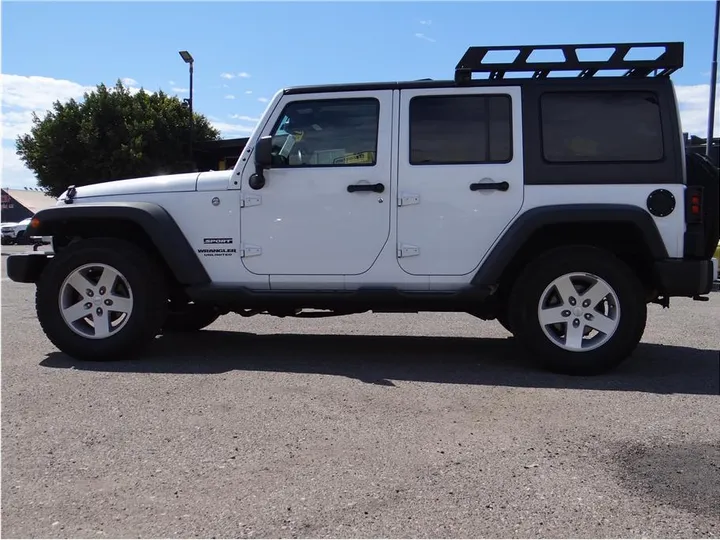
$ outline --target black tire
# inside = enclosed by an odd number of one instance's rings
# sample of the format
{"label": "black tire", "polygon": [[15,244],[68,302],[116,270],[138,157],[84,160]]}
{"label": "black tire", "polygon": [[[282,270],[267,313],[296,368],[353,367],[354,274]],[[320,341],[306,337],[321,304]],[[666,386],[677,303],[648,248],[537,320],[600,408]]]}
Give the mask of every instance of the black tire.
{"label": "black tire", "polygon": [[216,321],[221,315],[219,311],[212,306],[201,305],[197,304],[185,304],[181,309],[173,308],[172,302],[166,316],[166,320],[162,328],[163,334],[195,332],[201,330]]}
{"label": "black tire", "polygon": [[15,244],[20,245],[26,245],[26,241],[24,231],[19,231],[21,232],[18,232],[15,238]]}
{"label": "black tire", "polygon": [[[43,272],[37,285],[36,298],[36,308],[38,319],[47,337],[61,351],[79,360],[102,361],[125,359],[137,353],[157,335],[165,318],[167,303],[166,285],[163,271],[148,253],[129,242],[116,238],[82,240],[65,248],[52,258]],[[84,264],[107,264],[123,275],[132,291],[133,303],[131,313],[123,327],[115,333],[104,339],[94,339],[82,336],[73,331],[63,318],[59,304],[59,296],[63,282],[74,270]]]}
{"label": "black tire", "polygon": [[[587,246],[556,248],[540,256],[529,264],[514,284],[509,301],[510,324],[517,338],[535,357],[540,365],[553,372],[574,375],[596,375],[612,370],[630,356],[640,341],[644,332],[647,316],[647,305],[645,301],[644,289],[633,271],[622,261],[607,251]],[[571,272],[586,273],[601,278],[615,291],[620,312],[617,328],[610,338],[595,349],[582,351],[572,351],[561,348],[546,335],[539,321],[538,307],[543,291],[556,279]]]}
{"label": "black tire", "polygon": [[505,309],[501,309],[496,315],[496,319],[505,330],[514,335],[509,319],[508,315]]}

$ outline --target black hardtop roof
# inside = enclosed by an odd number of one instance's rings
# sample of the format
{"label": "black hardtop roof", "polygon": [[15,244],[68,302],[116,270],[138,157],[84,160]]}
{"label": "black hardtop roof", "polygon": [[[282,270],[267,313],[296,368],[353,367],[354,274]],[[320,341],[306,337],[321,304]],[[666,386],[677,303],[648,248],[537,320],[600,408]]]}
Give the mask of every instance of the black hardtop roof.
{"label": "black hardtop roof", "polygon": [[[667,84],[670,75],[683,66],[684,44],[680,42],[647,42],[643,43],[625,43],[503,46],[470,46],[456,66],[454,80],[435,80],[395,81],[297,86],[284,89],[284,94],[296,94],[383,90],[396,90],[416,88],[435,88],[497,86],[521,86],[545,82],[554,84],[561,83],[582,84],[591,81],[596,84],[609,80],[614,86],[620,82],[642,81],[646,84]],[[585,60],[580,58],[579,51],[609,49],[613,52],[604,60]],[[641,60],[626,58],[634,49],[660,49],[664,51],[653,58]],[[563,55],[563,61],[531,61],[530,57],[538,51],[554,51]],[[499,52],[516,52],[515,58],[505,62],[485,62],[488,53]],[[623,70],[622,75],[597,77],[599,73]],[[524,77],[505,78],[507,73],[528,74]],[[478,73],[488,74],[486,79],[473,79],[472,75]],[[577,76],[550,76],[555,73],[564,74],[577,71]]]}
{"label": "black hardtop roof", "polygon": [[527,79],[513,78],[493,80],[484,79],[474,80],[468,83],[459,84],[452,80],[388,81],[353,83],[334,83],[304,86],[294,86],[283,89],[283,93],[287,95],[364,91],[401,90],[416,89],[447,88],[460,88],[524,86],[546,86],[571,85],[580,87],[587,86],[596,89],[606,86],[615,88],[619,86],[638,89],[645,88],[649,89],[671,84],[670,79],[657,77],[642,79],[630,79],[620,76],[607,76],[588,79],[579,79],[575,77],[555,77],[544,79]]}

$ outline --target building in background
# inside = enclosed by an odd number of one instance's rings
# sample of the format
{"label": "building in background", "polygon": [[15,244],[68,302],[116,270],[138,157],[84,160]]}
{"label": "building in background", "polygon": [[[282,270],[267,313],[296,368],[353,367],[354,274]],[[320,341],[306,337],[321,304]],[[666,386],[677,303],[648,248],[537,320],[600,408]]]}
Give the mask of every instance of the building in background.
{"label": "building in background", "polygon": [[234,139],[225,139],[195,143],[193,152],[196,165],[198,171],[219,170],[228,170],[233,168],[245,146],[249,138],[236,138]]}
{"label": "building in background", "polygon": [[[689,135],[687,133],[683,133],[683,137],[685,142],[686,151],[689,152],[705,154],[706,152],[706,147],[707,139]],[[713,163],[717,166],[720,166],[720,138],[713,138],[711,147],[710,158]]]}
{"label": "building in background", "polygon": [[28,188],[24,189],[3,189],[1,190],[2,204],[0,212],[0,218],[3,223],[11,222],[16,223],[33,216],[37,212],[43,209],[57,205],[57,199],[36,188],[32,189]]}

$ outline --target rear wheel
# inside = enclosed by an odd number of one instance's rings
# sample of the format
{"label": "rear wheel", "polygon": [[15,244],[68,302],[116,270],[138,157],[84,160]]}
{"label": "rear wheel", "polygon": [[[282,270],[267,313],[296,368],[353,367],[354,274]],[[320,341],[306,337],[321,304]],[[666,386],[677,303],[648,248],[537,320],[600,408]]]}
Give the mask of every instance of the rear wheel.
{"label": "rear wheel", "polygon": [[643,287],[631,269],[622,261],[610,253],[596,248],[580,246],[555,249],[541,256],[530,264],[516,282],[510,297],[510,324],[519,340],[537,357],[537,361],[552,371],[577,375],[590,375],[605,372],[617,366],[629,356],[642,338],[646,322],[647,310]]}
{"label": "rear wheel", "polygon": [[37,285],[36,306],[39,322],[50,341],[64,353],[81,360],[114,360],[127,357],[137,352],[157,335],[165,318],[166,304],[165,282],[162,270],[148,254],[131,243],[116,239],[88,239],[68,246],[50,260]]}

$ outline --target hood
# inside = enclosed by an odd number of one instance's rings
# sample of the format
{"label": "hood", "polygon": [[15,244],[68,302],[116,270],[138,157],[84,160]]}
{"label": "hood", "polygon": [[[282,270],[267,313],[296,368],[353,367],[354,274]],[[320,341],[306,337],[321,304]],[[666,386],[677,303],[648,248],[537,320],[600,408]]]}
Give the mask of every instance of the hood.
{"label": "hood", "polygon": [[203,172],[198,176],[196,186],[197,191],[216,191],[227,190],[233,174],[233,170],[224,170],[220,171],[213,171]]}
{"label": "hood", "polygon": [[[195,191],[197,180],[200,174],[196,172],[155,176],[122,180],[106,182],[90,185],[76,187],[75,200],[95,197],[118,196],[152,193],[180,192]],[[66,198],[67,190],[59,198],[59,202]]]}

